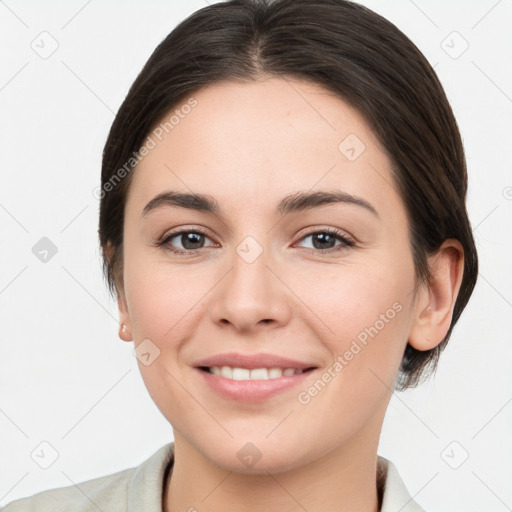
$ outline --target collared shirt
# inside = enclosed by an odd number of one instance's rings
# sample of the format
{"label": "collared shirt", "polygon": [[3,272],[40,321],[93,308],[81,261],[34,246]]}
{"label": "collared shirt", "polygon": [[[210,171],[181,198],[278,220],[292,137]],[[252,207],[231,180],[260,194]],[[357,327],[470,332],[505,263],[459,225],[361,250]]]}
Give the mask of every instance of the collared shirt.
{"label": "collared shirt", "polygon": [[[168,472],[174,461],[174,443],[172,442],[163,446],[139,466],[70,486],[47,490],[12,502],[1,508],[0,512],[62,512],[66,511],[79,512],[147,512],[162,512],[163,491]],[[382,506],[379,512],[425,512],[411,498],[395,466],[382,456],[378,456],[378,486],[383,494]]]}

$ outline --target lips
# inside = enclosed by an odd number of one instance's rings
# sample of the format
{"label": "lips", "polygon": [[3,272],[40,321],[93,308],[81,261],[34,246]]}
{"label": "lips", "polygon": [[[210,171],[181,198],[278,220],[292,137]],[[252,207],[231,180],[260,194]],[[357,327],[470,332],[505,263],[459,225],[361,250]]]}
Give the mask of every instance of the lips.
{"label": "lips", "polygon": [[197,374],[208,387],[219,395],[230,400],[245,402],[260,402],[268,399],[287,390],[291,390],[316,374],[314,370],[318,368],[314,363],[302,361],[271,354],[256,354],[250,355],[235,353],[225,353],[202,359],[194,363]]}
{"label": "lips", "polygon": [[312,362],[306,362],[272,354],[264,353],[250,355],[238,353],[227,353],[225,354],[219,354],[197,361],[192,365],[198,368],[204,368],[221,367],[225,366],[235,368],[255,369],[260,368],[280,368],[284,370],[288,368],[292,368],[298,370],[306,370],[318,367]]}

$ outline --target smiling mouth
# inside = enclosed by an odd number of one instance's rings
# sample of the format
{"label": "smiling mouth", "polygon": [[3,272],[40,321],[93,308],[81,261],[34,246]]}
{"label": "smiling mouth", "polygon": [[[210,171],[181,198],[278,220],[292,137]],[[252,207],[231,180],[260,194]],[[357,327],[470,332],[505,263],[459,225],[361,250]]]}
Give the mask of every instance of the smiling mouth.
{"label": "smiling mouth", "polygon": [[239,381],[248,380],[271,380],[289,376],[297,375],[314,370],[316,367],[305,368],[305,369],[271,367],[273,368],[245,368],[225,366],[214,366],[210,367],[204,366],[200,366],[199,369],[207,373],[233,380]]}

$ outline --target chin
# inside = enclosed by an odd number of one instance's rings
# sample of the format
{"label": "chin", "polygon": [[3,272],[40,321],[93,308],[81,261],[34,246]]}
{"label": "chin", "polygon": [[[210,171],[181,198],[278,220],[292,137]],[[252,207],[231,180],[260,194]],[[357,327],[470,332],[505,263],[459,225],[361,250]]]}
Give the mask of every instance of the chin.
{"label": "chin", "polygon": [[307,446],[304,442],[297,441],[292,436],[288,436],[288,443],[283,443],[283,436],[270,440],[261,435],[252,437],[246,435],[233,438],[205,442],[205,438],[201,439],[200,443],[195,445],[201,454],[223,470],[241,474],[256,475],[278,474],[295,469],[315,460],[323,452],[322,447]]}

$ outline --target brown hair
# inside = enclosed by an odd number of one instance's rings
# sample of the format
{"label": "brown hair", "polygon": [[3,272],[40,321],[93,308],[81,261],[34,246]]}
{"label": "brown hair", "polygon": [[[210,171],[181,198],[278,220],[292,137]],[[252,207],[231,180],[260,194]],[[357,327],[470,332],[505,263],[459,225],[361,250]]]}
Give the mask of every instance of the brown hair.
{"label": "brown hair", "polygon": [[179,24],[156,48],[131,87],[113,122],[103,153],[100,201],[99,239],[103,252],[104,274],[112,295],[123,289],[123,227],[126,198],[141,147],[153,128],[171,109],[200,89],[224,80],[248,82],[263,76],[294,77],[319,84],[356,108],[365,119],[387,151],[393,166],[395,183],[407,209],[411,246],[418,282],[428,282],[430,275],[426,257],[437,250],[446,238],[456,238],[463,246],[465,259],[463,279],[454,309],[451,325],[443,341],[432,350],[419,351],[407,344],[397,381],[397,389],[413,387],[436,366],[440,355],[475,286],[478,270],[477,254],[466,209],[467,174],[463,145],[456,121],[441,84],[429,63],[409,38],[390,22],[362,5],[344,0],[230,0],[200,9]]}

